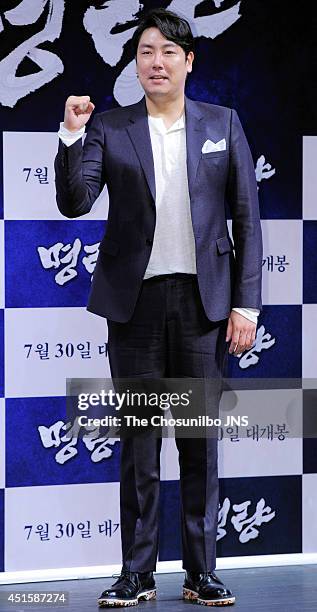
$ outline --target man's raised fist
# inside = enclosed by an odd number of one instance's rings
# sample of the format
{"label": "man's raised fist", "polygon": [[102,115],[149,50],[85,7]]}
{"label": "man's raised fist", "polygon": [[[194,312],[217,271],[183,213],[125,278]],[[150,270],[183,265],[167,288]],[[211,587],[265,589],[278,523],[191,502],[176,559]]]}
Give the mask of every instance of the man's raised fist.
{"label": "man's raised fist", "polygon": [[74,96],[72,95],[67,98],[65,105],[64,123],[64,127],[70,131],[76,131],[80,129],[85,126],[89,119],[95,107],[95,106],[90,100],[90,96]]}

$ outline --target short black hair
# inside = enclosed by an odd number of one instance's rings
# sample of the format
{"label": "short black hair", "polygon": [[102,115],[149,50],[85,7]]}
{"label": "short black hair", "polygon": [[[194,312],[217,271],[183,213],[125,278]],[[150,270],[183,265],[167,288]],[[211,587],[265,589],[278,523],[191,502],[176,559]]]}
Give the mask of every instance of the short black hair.
{"label": "short black hair", "polygon": [[194,37],[189,24],[187,20],[173,12],[162,8],[156,8],[158,9],[153,9],[141,17],[139,24],[132,37],[132,42],[134,54],[136,56],[140,39],[144,31],[149,28],[154,27],[158,28],[161,33],[166,39],[170,40],[178,45],[184,50],[186,58],[187,58],[189,52],[194,50]]}

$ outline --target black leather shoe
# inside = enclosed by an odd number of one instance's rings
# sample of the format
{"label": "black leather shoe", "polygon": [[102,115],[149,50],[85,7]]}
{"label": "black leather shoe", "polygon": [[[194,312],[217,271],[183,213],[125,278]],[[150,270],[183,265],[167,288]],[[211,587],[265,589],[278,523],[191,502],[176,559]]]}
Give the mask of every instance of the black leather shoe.
{"label": "black leather shoe", "polygon": [[186,571],[185,579],[183,587],[183,598],[187,600],[191,600],[196,603],[204,605],[213,605],[217,606],[224,605],[231,605],[235,603],[235,598],[230,590],[226,588],[222,581],[218,578],[214,572],[209,572],[203,573]]}
{"label": "black leather shoe", "polygon": [[120,607],[136,605],[139,603],[139,600],[152,600],[156,599],[156,587],[152,572],[146,572],[142,573],[132,572],[123,569],[121,573],[118,577],[118,580],[112,585],[110,589],[106,589],[100,596],[98,600],[99,607]]}

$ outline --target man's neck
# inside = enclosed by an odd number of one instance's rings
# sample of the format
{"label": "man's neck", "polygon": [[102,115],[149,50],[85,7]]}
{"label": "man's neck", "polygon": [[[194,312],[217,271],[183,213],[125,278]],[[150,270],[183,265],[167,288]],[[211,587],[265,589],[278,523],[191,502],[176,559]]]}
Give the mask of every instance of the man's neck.
{"label": "man's neck", "polygon": [[146,104],[147,110],[149,115],[153,117],[159,117],[163,119],[166,128],[168,129],[180,118],[184,111],[185,100],[184,95],[174,100],[158,99],[154,100],[146,96]]}

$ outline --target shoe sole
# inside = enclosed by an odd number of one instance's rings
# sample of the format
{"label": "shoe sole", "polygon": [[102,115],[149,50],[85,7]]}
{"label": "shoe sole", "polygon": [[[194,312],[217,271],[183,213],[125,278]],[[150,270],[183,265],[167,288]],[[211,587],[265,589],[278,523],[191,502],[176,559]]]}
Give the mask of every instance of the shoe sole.
{"label": "shoe sole", "polygon": [[148,591],[144,591],[138,594],[136,598],[128,600],[118,599],[109,598],[109,599],[105,598],[99,599],[98,603],[100,607],[126,607],[138,605],[139,601],[144,601],[155,600],[157,592],[156,589],[153,589]]}
{"label": "shoe sole", "polygon": [[183,599],[192,601],[201,605],[212,606],[216,606],[233,605],[235,602],[235,596],[219,599],[213,599],[205,600],[199,597],[198,593],[192,590],[183,587]]}

